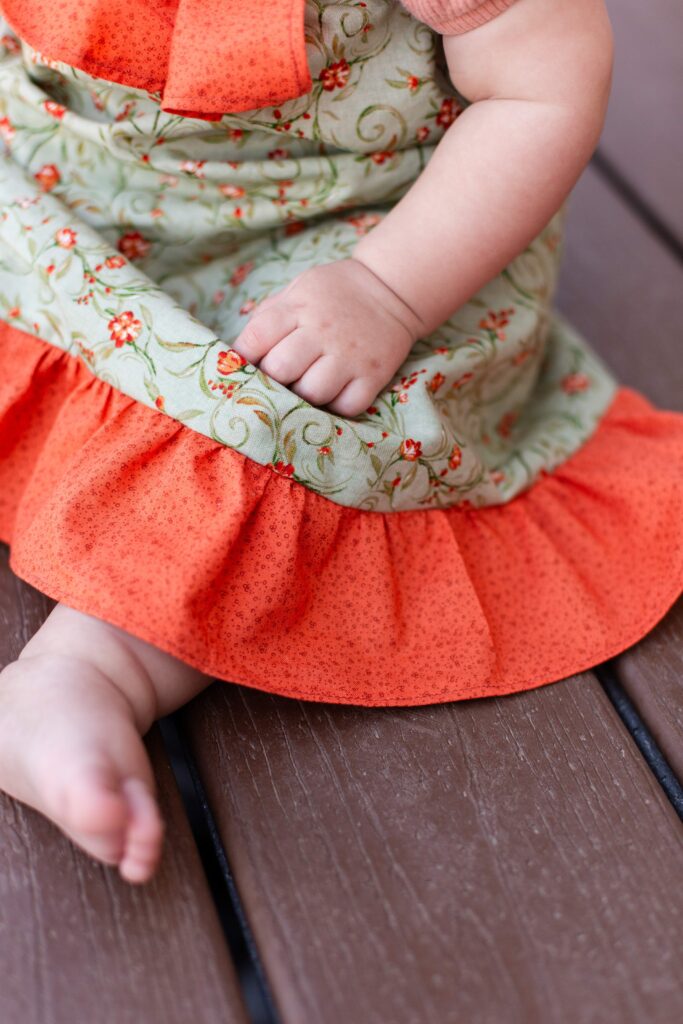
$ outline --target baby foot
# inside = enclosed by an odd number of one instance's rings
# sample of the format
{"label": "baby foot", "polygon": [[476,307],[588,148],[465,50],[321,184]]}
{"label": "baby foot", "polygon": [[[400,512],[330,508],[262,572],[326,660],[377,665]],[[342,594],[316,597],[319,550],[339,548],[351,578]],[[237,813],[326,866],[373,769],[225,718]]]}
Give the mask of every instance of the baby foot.
{"label": "baby foot", "polygon": [[122,877],[133,884],[150,879],[159,860],[164,827],[154,795],[155,786],[152,770],[128,699],[102,671],[81,658],[60,654],[43,653],[20,658],[0,672],[0,789],[49,817],[63,832],[90,855],[108,864],[117,864]]}

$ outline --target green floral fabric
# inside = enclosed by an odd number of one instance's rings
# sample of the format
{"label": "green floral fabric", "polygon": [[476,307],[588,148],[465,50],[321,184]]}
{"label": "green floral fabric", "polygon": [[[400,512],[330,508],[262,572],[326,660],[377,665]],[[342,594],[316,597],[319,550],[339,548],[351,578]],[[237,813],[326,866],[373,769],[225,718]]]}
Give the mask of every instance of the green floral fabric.
{"label": "green floral fabric", "polygon": [[448,82],[439,36],[392,0],[307,0],[306,46],[314,87],[306,96],[210,122],[161,112],[158,96],[97,79],[30,49],[0,24],[0,133],[6,154],[0,161],[0,317],[83,360],[92,372],[122,392],[343,505],[380,512],[436,508],[467,502],[476,507],[507,502],[571,455],[592,434],[617,387],[603,363],[551,308],[561,246],[562,210],[528,249],[437,330],[416,343],[404,365],[364,414],[349,420],[313,406],[247,362],[230,347],[254,306],[310,266],[346,258],[412,184],[466,103]]}

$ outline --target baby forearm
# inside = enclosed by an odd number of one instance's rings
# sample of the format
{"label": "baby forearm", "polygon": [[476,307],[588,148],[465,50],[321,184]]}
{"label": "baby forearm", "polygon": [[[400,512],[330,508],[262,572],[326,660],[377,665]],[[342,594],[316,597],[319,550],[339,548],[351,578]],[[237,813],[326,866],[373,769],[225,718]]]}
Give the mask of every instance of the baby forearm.
{"label": "baby forearm", "polygon": [[379,224],[359,242],[353,254],[391,287],[421,319],[423,334],[435,329],[529,244],[556,212],[580,175],[596,144],[599,125],[593,130],[568,106],[529,100],[489,99],[472,104],[445,134],[423,172],[410,190]]}

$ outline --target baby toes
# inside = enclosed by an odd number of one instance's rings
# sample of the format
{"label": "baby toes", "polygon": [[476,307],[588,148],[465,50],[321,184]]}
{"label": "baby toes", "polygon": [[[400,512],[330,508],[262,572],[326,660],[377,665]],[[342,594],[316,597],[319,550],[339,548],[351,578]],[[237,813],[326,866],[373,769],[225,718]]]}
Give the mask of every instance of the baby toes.
{"label": "baby toes", "polygon": [[129,816],[128,804],[121,789],[119,776],[113,765],[84,766],[76,772],[61,786],[59,794],[52,802],[54,806],[45,808],[56,823],[67,836],[91,856],[105,863],[118,864],[123,854],[126,829]]}
{"label": "baby toes", "polygon": [[127,778],[123,784],[123,791],[128,804],[129,815],[123,855],[119,863],[120,874],[128,882],[138,884],[148,881],[152,876],[159,860],[162,846],[164,827],[156,800],[145,783],[138,778]]}

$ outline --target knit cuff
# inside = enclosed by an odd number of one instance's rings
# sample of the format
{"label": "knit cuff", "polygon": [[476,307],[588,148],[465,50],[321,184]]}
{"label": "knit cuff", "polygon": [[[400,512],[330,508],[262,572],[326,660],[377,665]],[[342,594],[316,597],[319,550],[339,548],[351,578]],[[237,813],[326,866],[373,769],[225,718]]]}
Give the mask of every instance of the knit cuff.
{"label": "knit cuff", "polygon": [[441,34],[461,34],[484,24],[509,8],[516,0],[484,0],[480,3],[470,0],[404,0],[404,5],[410,9],[415,16]]}

